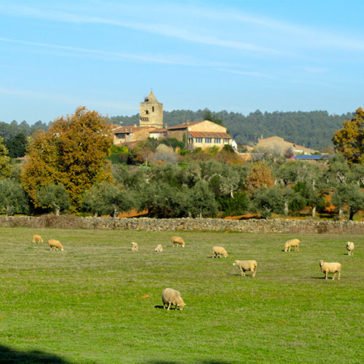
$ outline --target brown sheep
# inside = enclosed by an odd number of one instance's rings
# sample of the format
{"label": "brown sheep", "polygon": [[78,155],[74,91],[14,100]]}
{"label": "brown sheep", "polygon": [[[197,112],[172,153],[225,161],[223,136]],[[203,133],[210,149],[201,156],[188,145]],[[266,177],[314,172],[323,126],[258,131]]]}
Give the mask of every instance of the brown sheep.
{"label": "brown sheep", "polygon": [[355,246],[354,242],[352,242],[348,241],[346,244],[346,250],[348,251],[348,255],[353,255],[353,251],[355,247]]}
{"label": "brown sheep", "polygon": [[32,243],[43,243],[43,239],[42,239],[41,235],[37,234],[34,234],[32,238]]}
{"label": "brown sheep", "polygon": [[174,247],[175,246],[180,246],[184,248],[185,246],[185,242],[182,237],[177,236],[173,236],[171,239],[171,241]]}
{"label": "brown sheep", "polygon": [[295,250],[299,251],[299,246],[301,242],[299,239],[292,239],[287,241],[286,240],[284,247],[284,252],[290,252],[291,250],[291,248],[295,248]]}
{"label": "brown sheep", "polygon": [[222,256],[226,258],[228,255],[227,251],[223,247],[219,246],[214,246],[213,249],[213,258],[218,258],[222,257]]}
{"label": "brown sheep", "polygon": [[328,277],[328,273],[333,273],[332,281],[333,280],[334,280],[337,273],[338,277],[337,279],[340,280],[341,270],[341,263],[335,262],[325,262],[322,260],[320,260],[319,264],[322,272],[325,274],[325,278],[327,281]]}
{"label": "brown sheep", "polygon": [[166,310],[170,310],[171,306],[175,306],[176,309],[183,310],[185,304],[181,296],[180,292],[174,289],[170,288],[165,288],[162,292],[162,297],[163,307],[168,309]]}
{"label": "brown sheep", "polygon": [[256,274],[257,268],[257,261],[255,260],[235,260],[235,261],[233,264],[233,265],[238,267],[242,276],[246,276],[245,272],[248,271],[252,272],[252,277],[254,278]]}
{"label": "brown sheep", "polygon": [[59,250],[64,251],[64,248],[60,241],[54,239],[50,239],[49,241],[48,239],[48,244],[51,250]]}
{"label": "brown sheep", "polygon": [[131,242],[131,251],[133,252],[137,252],[139,249],[138,243],[134,242]]}

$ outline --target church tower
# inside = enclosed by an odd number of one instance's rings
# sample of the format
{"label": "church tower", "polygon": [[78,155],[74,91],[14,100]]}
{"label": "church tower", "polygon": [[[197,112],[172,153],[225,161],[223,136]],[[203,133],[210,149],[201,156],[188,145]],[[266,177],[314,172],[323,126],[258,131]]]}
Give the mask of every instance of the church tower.
{"label": "church tower", "polygon": [[158,101],[154,94],[151,90],[149,94],[146,98],[145,96],[144,102],[140,102],[139,125],[141,127],[146,127],[163,128],[163,104]]}

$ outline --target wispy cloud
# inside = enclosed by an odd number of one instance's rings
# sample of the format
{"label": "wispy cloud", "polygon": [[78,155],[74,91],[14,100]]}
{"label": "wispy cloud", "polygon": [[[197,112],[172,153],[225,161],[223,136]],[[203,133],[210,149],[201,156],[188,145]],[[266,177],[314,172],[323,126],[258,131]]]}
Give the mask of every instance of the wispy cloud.
{"label": "wispy cloud", "polygon": [[215,36],[209,32],[203,32],[200,25],[199,29],[190,30],[183,26],[159,22],[148,21],[150,22],[121,20],[122,17],[117,19],[109,17],[89,16],[89,15],[44,9],[38,9],[27,6],[20,6],[14,5],[5,7],[0,5],[0,12],[14,16],[20,16],[51,21],[85,24],[104,25],[119,27],[155,34],[165,37],[172,38],[187,42],[231,49],[262,54],[282,54],[282,51],[266,46],[259,45],[253,42],[245,41],[223,37]]}
{"label": "wispy cloud", "polygon": [[[150,5],[144,2],[142,15],[139,5],[93,1],[91,6],[86,8],[73,3],[65,10],[59,9],[54,5],[39,6],[19,4],[0,4],[0,13],[6,15],[51,21],[68,23],[102,25],[127,29],[152,34],[193,44],[229,49],[250,54],[277,56],[294,56],[303,55],[307,49],[332,50],[344,50],[354,52],[364,52],[364,42],[361,37],[358,38],[349,34],[338,34],[329,29],[322,29],[294,24],[264,16],[251,14],[224,7],[218,9],[207,6],[176,3],[168,3],[168,7],[156,4]],[[155,61],[159,63],[176,63],[176,60],[170,60],[164,56],[162,60],[157,57]],[[120,54],[115,56],[138,60],[138,57]],[[151,16],[146,22],[143,13],[159,14],[159,16]],[[250,31],[233,31],[240,26],[247,27]],[[190,21],[190,19],[199,19],[199,21]],[[152,61],[153,56],[146,56]]]}
{"label": "wispy cloud", "polygon": [[122,112],[129,113],[135,111],[135,105],[126,103],[119,100],[111,101],[113,100],[102,100],[87,96],[87,95],[80,98],[74,95],[56,93],[52,92],[40,91],[26,89],[10,88],[0,86],[0,94],[7,96],[13,96],[17,98],[21,98],[33,100],[44,101],[59,103],[69,105],[73,107],[84,105],[89,108],[93,108],[103,110],[107,110],[106,113],[115,112]]}
{"label": "wispy cloud", "polygon": [[0,42],[9,43],[30,47],[36,47],[41,49],[60,52],[59,54],[67,55],[72,57],[79,56],[91,57],[105,60],[114,61],[120,60],[121,61],[128,61],[148,63],[153,63],[174,65],[197,66],[214,66],[214,63],[204,63],[194,60],[189,57],[185,57],[180,55],[172,56],[174,55],[164,55],[137,54],[118,52],[106,51],[98,49],[94,49],[47,43],[30,41],[0,37]]}

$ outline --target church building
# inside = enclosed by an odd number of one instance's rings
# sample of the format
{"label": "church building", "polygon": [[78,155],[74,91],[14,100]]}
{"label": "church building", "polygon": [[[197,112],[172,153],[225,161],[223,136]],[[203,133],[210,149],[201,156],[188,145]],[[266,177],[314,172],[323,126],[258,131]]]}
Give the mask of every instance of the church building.
{"label": "church building", "polygon": [[139,119],[139,126],[121,126],[113,129],[114,141],[115,145],[131,144],[151,138],[159,139],[164,138],[173,138],[185,142],[187,149],[194,149],[199,148],[203,149],[211,147],[217,147],[221,149],[226,145],[235,146],[234,142],[224,126],[212,122],[208,120],[194,121],[187,122],[165,128],[163,124],[163,104],[159,102],[151,90],[149,94],[140,104]]}

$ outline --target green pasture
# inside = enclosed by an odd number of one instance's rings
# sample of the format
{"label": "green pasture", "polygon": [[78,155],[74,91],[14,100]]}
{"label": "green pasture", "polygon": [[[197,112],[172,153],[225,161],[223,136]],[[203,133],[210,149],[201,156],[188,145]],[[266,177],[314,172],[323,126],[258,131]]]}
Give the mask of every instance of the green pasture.
{"label": "green pasture", "polygon": [[[298,234],[268,234],[189,232],[177,233],[186,240],[186,248],[172,247],[169,241],[174,232],[109,231],[9,228],[0,228],[0,363],[116,363],[155,364],[302,363],[319,363],[342,364],[364,362],[364,238],[358,235]],[[161,292],[166,286],[180,290],[186,304],[184,311],[162,309]],[[343,267],[341,281],[324,280],[319,268],[319,259],[341,262]],[[256,278],[242,277],[232,264],[235,259],[257,259],[258,269]],[[33,233],[40,233],[45,240],[52,238],[60,240],[66,248],[64,252],[50,251],[46,245],[31,245]],[[295,237],[302,239],[301,252],[283,253],[284,240]],[[224,246],[229,254],[228,258],[210,259],[213,244]],[[348,239],[357,243],[353,257],[346,254],[345,243]],[[139,253],[130,252],[130,241],[139,243]],[[160,254],[154,253],[154,247],[159,243],[163,244],[164,252]]]}

